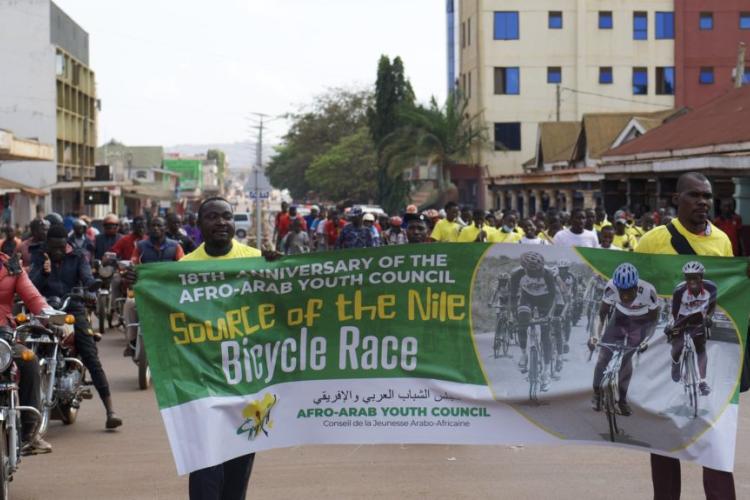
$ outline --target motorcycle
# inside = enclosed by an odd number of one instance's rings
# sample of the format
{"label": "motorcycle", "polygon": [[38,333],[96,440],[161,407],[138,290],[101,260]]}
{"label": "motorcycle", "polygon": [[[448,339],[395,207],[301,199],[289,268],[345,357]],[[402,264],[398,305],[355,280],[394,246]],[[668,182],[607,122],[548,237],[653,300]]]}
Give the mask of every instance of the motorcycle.
{"label": "motorcycle", "polygon": [[[86,381],[86,368],[77,356],[75,345],[74,329],[75,317],[69,314],[52,316],[19,314],[16,318],[18,326],[16,330],[17,337],[38,357],[40,366],[40,398],[42,407],[39,433],[42,437],[46,432],[50,420],[61,420],[64,425],[72,425],[75,421],[82,400],[92,398],[90,382]],[[51,307],[65,313],[73,301],[84,300],[85,292],[84,288],[74,288],[71,293],[65,296],[62,302],[56,297],[49,298],[48,302]]]}
{"label": "motorcycle", "polygon": [[[35,422],[37,427],[41,419],[41,414],[36,408],[19,404],[18,386],[19,376],[14,360],[20,358],[28,361],[32,355],[28,350],[18,354],[12,349],[16,342],[16,332],[8,327],[0,327],[0,500],[5,500],[9,498],[9,484],[21,460],[21,412],[32,412],[36,417]],[[35,435],[36,427],[28,434]]]}
{"label": "motorcycle", "polygon": [[[151,383],[151,373],[145,349],[142,330],[139,323],[137,313],[135,306],[134,292],[132,288],[128,288],[126,296],[128,306],[123,308],[132,311],[131,317],[125,314],[124,319],[126,326],[127,339],[135,338],[135,342],[132,346],[133,354],[131,355],[133,362],[138,366],[138,378],[139,388],[142,390],[148,389]],[[132,268],[133,264],[129,262],[124,266],[126,270]]]}
{"label": "motorcycle", "polygon": [[93,275],[102,281],[102,285],[96,292],[95,312],[98,322],[98,329],[101,334],[105,334],[105,319],[111,329],[112,325],[113,315],[114,308],[110,298],[110,285],[114,275],[117,270],[116,263],[116,254],[105,253],[102,260],[95,259],[92,264]]}

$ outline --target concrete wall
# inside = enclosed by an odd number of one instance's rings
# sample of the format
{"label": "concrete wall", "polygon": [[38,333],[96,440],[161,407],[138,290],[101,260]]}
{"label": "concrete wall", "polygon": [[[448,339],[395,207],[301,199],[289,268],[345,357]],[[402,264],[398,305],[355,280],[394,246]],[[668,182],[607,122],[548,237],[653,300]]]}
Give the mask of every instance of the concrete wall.
{"label": "concrete wall", "polygon": [[[462,0],[458,23],[468,23],[468,18],[472,18],[472,42],[460,50],[460,74],[472,73],[471,110],[483,113],[490,141],[494,142],[494,122],[521,122],[522,151],[495,152],[493,146],[483,152],[480,163],[488,165],[491,177],[522,172],[522,163],[535,155],[538,122],[556,119],[556,85],[547,83],[547,67],[562,67],[562,87],[579,91],[561,90],[560,120],[579,120],[586,112],[629,111],[654,111],[674,106],[674,96],[655,95],[656,67],[674,65],[674,40],[655,40],[655,11],[674,11],[673,0],[535,0]],[[520,67],[520,95],[494,95],[494,67]],[[494,40],[494,11],[519,11],[519,40]],[[648,66],[648,96],[634,96],[632,90],[632,67]],[[648,11],[648,40],[633,40],[633,11]],[[548,11],[563,11],[563,30],[548,30]],[[598,11],[613,11],[613,29],[601,31],[598,27]],[[599,84],[599,66],[612,66],[614,84]]]}
{"label": "concrete wall", "polygon": [[[37,137],[42,143],[56,145],[56,104],[55,49],[50,43],[50,0],[0,0],[0,98],[0,128],[10,129],[17,137]],[[8,162],[0,164],[0,176],[34,187],[46,187],[56,182],[56,167],[54,162]]]}
{"label": "concrete wall", "polygon": [[50,2],[50,42],[54,45],[58,46],[62,48],[87,66],[89,66],[89,35],[74,21],[54,3]]}

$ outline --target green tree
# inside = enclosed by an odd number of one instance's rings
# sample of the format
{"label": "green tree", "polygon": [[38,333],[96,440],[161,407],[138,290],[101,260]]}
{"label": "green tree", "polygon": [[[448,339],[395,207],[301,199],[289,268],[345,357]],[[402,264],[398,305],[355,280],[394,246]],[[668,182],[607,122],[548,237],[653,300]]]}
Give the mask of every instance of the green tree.
{"label": "green tree", "polygon": [[472,116],[468,111],[468,101],[458,92],[452,92],[447,98],[445,104],[441,107],[433,98],[428,106],[421,106],[401,109],[399,119],[403,125],[381,142],[383,159],[388,169],[389,175],[397,175],[414,166],[417,159],[426,159],[432,164],[438,166],[438,190],[442,193],[454,187],[451,182],[449,172],[451,166],[461,162],[471,164],[475,163],[474,154],[488,143],[487,134],[478,114]]}
{"label": "green tree", "polygon": [[403,63],[399,56],[391,62],[387,56],[383,55],[379,59],[373,106],[368,112],[368,122],[373,140],[378,149],[378,162],[377,185],[378,201],[389,213],[399,210],[403,205],[409,190],[409,183],[403,179],[402,173],[394,173],[388,169],[388,164],[384,161],[382,144],[385,138],[399,128],[400,124],[399,120],[400,110],[413,107],[414,101],[414,93],[410,83],[406,77]]}
{"label": "green tree", "polygon": [[330,199],[337,200],[351,199],[362,202],[370,201],[376,191],[377,159],[369,128],[362,126],[352,134],[343,138],[340,142],[315,159],[306,172],[306,180],[312,189]]}
{"label": "green tree", "polygon": [[292,122],[289,130],[282,139],[282,143],[276,148],[276,153],[267,166],[266,172],[272,185],[279,188],[288,188],[293,197],[299,199],[304,198],[312,188],[305,173],[316,158],[324,154],[331,148],[340,143],[342,139],[366,124],[366,116],[372,97],[370,91],[336,88],[314,98],[312,104],[286,116]]}

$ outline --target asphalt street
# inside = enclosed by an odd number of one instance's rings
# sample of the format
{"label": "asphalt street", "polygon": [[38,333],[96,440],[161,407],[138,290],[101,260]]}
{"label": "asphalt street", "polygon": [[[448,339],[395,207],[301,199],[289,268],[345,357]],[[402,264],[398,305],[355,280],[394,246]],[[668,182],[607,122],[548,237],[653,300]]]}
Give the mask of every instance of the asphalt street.
{"label": "asphalt street", "polygon": [[[583,499],[644,499],[651,498],[649,456],[643,452],[594,446],[528,447],[497,446],[380,445],[376,446],[309,446],[264,452],[258,455],[247,498],[280,499],[352,499],[422,499],[490,498],[578,500]],[[52,422],[47,439],[55,446],[52,454],[24,458],[11,486],[11,498],[19,500],[46,499],[187,499],[187,478],[177,476],[152,390],[138,391],[135,364],[120,355],[125,344],[121,334],[112,331],[100,343],[101,356],[112,387],[115,404],[126,424],[115,432],[104,431],[104,410],[97,398],[83,403],[77,422],[66,428],[58,422]],[[750,414],[746,411],[750,398],[745,396],[741,405],[735,476],[739,498],[750,498]],[[700,466],[683,462],[683,499],[703,499]]]}

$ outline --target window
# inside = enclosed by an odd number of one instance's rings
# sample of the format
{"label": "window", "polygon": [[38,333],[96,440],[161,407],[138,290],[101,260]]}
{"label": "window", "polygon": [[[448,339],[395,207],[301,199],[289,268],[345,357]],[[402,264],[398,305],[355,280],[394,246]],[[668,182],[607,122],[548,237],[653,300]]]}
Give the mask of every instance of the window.
{"label": "window", "polygon": [[599,67],[599,84],[613,84],[613,76],[612,67]]}
{"label": "window", "polygon": [[548,29],[563,29],[563,16],[561,11],[549,11],[548,18]]}
{"label": "window", "polygon": [[633,68],[633,95],[648,95],[648,73],[647,68],[641,67]]}
{"label": "window", "polygon": [[611,11],[600,11],[599,16],[598,25],[599,29],[613,29],[613,16]]}
{"label": "window", "polygon": [[511,122],[509,123],[495,123],[495,150],[500,151],[521,151],[521,124],[518,122]]}
{"label": "window", "polygon": [[519,39],[519,17],[518,12],[494,12],[494,40],[515,40]]}
{"label": "window", "polygon": [[748,12],[741,12],[740,15],[739,23],[740,25],[740,29],[745,30],[746,30],[750,29],[750,13]]}
{"label": "window", "polygon": [[461,45],[462,49],[466,47],[466,24],[467,23],[463,22],[460,27]]}
{"label": "window", "polygon": [[706,85],[714,83],[714,71],[713,67],[701,67],[700,70],[699,83]]}
{"label": "window", "polygon": [[66,61],[64,55],[60,53],[56,53],[56,76],[62,76],[65,74],[66,70]]}
{"label": "window", "polygon": [[634,12],[633,17],[633,40],[647,40],[648,36],[648,14],[645,12]]}
{"label": "window", "polygon": [[547,67],[547,83],[556,84],[561,83],[561,67]]}
{"label": "window", "polygon": [[713,30],[713,12],[701,12],[699,19],[699,30]]}
{"label": "window", "polygon": [[674,12],[655,12],[655,33],[656,39],[674,39]]}
{"label": "window", "polygon": [[518,95],[520,92],[520,75],[518,67],[496,67],[494,70],[494,93],[497,95]]}
{"label": "window", "polygon": [[675,91],[675,71],[674,67],[656,67],[656,95],[674,95]]}
{"label": "window", "polygon": [[472,92],[472,77],[471,79],[472,74],[470,70],[467,74],[467,86],[465,95],[467,99],[471,98]]}
{"label": "window", "polygon": [[467,46],[471,46],[471,18],[467,18],[466,38],[466,44]]}

